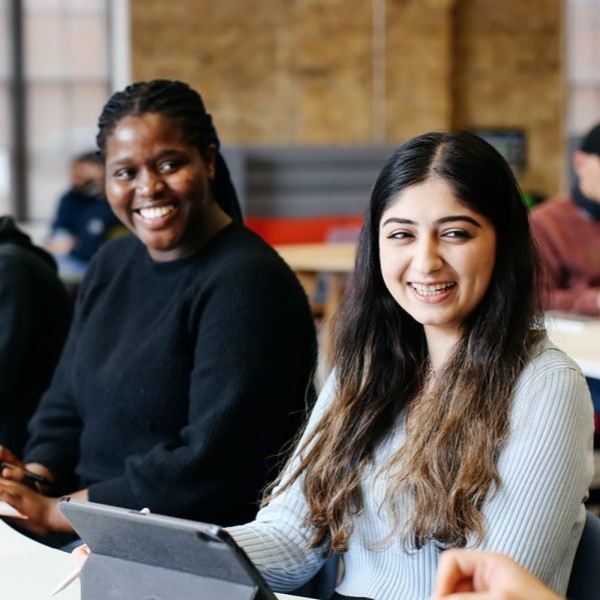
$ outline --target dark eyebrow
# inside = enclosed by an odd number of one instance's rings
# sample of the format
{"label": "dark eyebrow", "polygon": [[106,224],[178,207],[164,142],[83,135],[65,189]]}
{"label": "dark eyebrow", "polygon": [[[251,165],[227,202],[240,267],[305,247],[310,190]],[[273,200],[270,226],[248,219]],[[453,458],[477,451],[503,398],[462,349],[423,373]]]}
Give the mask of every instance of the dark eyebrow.
{"label": "dark eyebrow", "polygon": [[129,162],[130,159],[127,157],[122,157],[124,158],[119,158],[112,161],[106,161],[106,166],[109,167],[117,166]]}
{"label": "dark eyebrow", "polygon": [[[465,221],[477,227],[481,228],[482,225],[475,219],[467,215],[451,215],[453,216],[442,217],[434,222],[438,224],[443,224],[455,222],[460,221]],[[396,217],[391,217],[385,220],[382,224],[382,226],[392,223],[411,225],[416,225],[416,222],[409,219],[405,219]]]}
{"label": "dark eyebrow", "polygon": [[[153,160],[160,160],[170,156],[177,155],[180,151],[175,148],[168,148],[163,150],[162,150],[153,156]],[[123,165],[125,165],[131,162],[131,158],[127,156],[117,159],[107,164],[107,166],[112,167]]]}

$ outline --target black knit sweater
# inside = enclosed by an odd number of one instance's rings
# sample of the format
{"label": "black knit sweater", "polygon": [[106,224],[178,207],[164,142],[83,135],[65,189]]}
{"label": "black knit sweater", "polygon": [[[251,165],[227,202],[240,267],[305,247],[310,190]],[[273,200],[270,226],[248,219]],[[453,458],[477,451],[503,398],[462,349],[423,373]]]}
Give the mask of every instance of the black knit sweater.
{"label": "black knit sweater", "polygon": [[58,370],[30,426],[32,437],[26,451],[26,462],[40,462],[52,470],[64,492],[87,487],[92,501],[139,509],[146,506],[155,512],[228,525],[252,519],[262,487],[275,475],[276,456],[303,422],[307,399],[312,399],[310,383],[315,360],[315,333],[306,297],[293,273],[267,244],[239,224],[230,224],[195,256],[171,262],[153,263],[140,241],[132,235],[117,239],[103,247],[92,262],[79,293],[74,321]]}

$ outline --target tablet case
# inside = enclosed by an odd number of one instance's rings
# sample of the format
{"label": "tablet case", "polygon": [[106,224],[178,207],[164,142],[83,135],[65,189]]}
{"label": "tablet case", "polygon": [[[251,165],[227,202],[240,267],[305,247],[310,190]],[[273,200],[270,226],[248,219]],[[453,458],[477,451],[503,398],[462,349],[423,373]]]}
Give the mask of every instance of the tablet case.
{"label": "tablet case", "polygon": [[101,504],[64,499],[59,504],[60,510],[92,552],[83,567],[81,575],[81,600],[277,600],[275,596],[244,552],[224,529],[219,526],[155,514],[147,514]]}

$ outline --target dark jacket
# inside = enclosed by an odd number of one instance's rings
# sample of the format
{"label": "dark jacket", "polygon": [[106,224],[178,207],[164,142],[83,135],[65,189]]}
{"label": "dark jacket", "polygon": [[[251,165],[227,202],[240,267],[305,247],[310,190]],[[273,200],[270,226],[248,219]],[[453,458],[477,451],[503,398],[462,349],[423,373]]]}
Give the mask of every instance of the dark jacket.
{"label": "dark jacket", "polygon": [[27,422],[35,410],[42,394],[48,386],[65,340],[71,317],[71,300],[58,276],[53,258],[44,250],[33,245],[29,237],[17,228],[12,217],[5,216],[0,218],[0,443],[11,449],[17,456],[21,456],[26,439]]}

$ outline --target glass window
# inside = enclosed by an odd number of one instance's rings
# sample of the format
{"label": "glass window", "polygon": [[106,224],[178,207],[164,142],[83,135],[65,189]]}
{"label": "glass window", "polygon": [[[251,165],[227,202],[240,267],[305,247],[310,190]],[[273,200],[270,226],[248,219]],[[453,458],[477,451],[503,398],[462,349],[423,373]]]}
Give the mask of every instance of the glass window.
{"label": "glass window", "polygon": [[0,3],[0,214],[10,213],[10,163],[9,146],[11,133],[9,115],[9,81],[11,53],[9,42],[9,21],[8,2]]}
{"label": "glass window", "polygon": [[95,148],[95,136],[98,114],[108,95],[110,82],[108,55],[108,0],[25,0],[23,9],[27,136],[27,218],[35,220],[49,220],[53,217],[60,195],[68,186],[70,160],[77,154]]}
{"label": "glass window", "polygon": [[597,67],[600,63],[600,0],[567,0],[567,24],[566,31],[568,99],[567,122],[567,133],[571,140],[582,135],[592,126],[600,121],[600,71]]}

